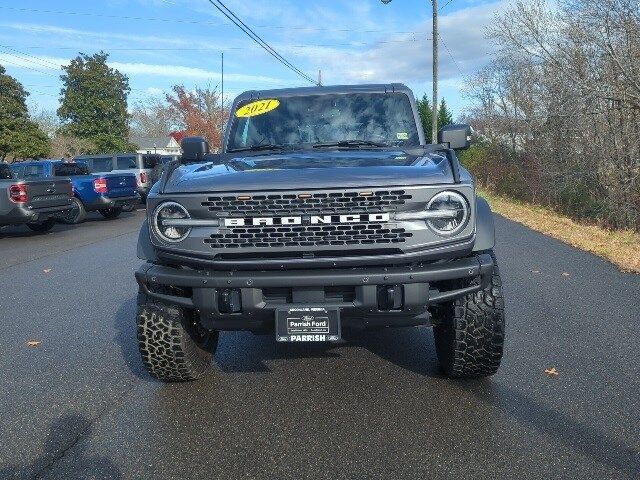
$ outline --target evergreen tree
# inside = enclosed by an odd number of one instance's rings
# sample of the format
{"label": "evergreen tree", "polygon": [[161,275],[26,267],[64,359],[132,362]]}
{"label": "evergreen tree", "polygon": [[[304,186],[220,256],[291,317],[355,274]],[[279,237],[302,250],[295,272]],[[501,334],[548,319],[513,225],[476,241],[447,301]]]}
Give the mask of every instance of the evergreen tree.
{"label": "evergreen tree", "polygon": [[438,127],[439,129],[446,125],[453,124],[453,117],[447,106],[444,97],[439,105],[438,114]]}
{"label": "evergreen tree", "polygon": [[[423,126],[424,133],[427,143],[431,143],[432,135],[432,118],[433,113],[430,101],[424,93],[421,99],[416,99],[417,107]],[[447,106],[444,97],[439,105],[438,114],[438,129],[439,129],[446,125],[453,123],[453,117]]]}
{"label": "evergreen tree", "polygon": [[94,153],[109,153],[126,151],[132,148],[128,141],[128,126],[127,97],[130,91],[127,77],[115,69],[109,67],[106,62],[109,54],[102,52],[90,56],[81,53],[63,68],[65,72],[61,77],[63,84],[61,104],[57,112],[62,122],[61,134],[86,140],[94,145]]}
{"label": "evergreen tree", "polygon": [[417,106],[419,114],[422,124],[425,137],[427,143],[431,143],[432,123],[432,108],[430,102],[425,92],[421,99],[416,99]]}
{"label": "evergreen tree", "polygon": [[0,65],[0,159],[4,160],[6,157],[31,158],[39,158],[47,156],[51,149],[51,144],[49,139],[36,123],[30,120],[26,103],[26,98],[29,94],[16,79],[6,74],[5,68]]}

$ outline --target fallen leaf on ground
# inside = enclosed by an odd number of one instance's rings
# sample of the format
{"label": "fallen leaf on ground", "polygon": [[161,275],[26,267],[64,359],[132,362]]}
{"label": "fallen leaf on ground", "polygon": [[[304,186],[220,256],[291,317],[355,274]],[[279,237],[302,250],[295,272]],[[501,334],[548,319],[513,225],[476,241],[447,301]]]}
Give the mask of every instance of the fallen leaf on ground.
{"label": "fallen leaf on ground", "polygon": [[562,272],[562,276],[570,276],[570,273],[566,272]]}
{"label": "fallen leaf on ground", "polygon": [[41,342],[42,341],[33,340],[29,340],[31,341],[27,341],[26,344],[29,348],[30,347],[34,348],[40,346]]}
{"label": "fallen leaf on ground", "polygon": [[545,369],[545,374],[547,374],[549,376],[555,376],[559,375],[559,373],[554,366],[553,368],[549,368]]}
{"label": "fallen leaf on ground", "polygon": [[44,273],[48,273],[51,272],[52,269],[50,268],[45,269],[43,271]]}

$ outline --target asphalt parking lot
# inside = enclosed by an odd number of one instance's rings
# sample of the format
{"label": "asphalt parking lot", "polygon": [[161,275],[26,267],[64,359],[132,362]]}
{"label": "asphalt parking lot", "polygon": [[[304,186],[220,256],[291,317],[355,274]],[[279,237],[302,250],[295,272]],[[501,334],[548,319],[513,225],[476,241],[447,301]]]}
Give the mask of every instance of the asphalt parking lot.
{"label": "asphalt parking lot", "polygon": [[[95,217],[76,227],[56,226],[52,234],[36,235],[22,228],[0,231],[0,317],[0,478],[213,478],[290,479],[563,478],[640,479],[640,276],[620,272],[609,263],[499,217],[497,255],[501,265],[507,306],[507,345],[503,366],[496,376],[482,381],[460,382],[445,380],[438,371],[431,329],[417,328],[349,333],[347,342],[337,345],[282,345],[270,337],[241,333],[223,333],[211,375],[197,383],[164,385],[152,379],[144,370],[137,351],[134,325],[136,284],[132,274],[140,263],[134,252],[142,210],[109,222]],[[552,366],[559,375],[544,374]],[[42,342],[35,347],[26,346],[29,341]]]}

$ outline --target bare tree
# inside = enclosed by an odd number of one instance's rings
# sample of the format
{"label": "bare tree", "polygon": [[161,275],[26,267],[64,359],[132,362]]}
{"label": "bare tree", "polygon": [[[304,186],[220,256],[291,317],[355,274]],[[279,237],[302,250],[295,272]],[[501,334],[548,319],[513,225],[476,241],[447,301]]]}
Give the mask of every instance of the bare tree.
{"label": "bare tree", "polygon": [[179,129],[176,125],[171,111],[168,105],[164,99],[159,97],[152,97],[144,102],[137,102],[131,112],[130,125],[130,131],[132,136],[150,137],[161,137],[168,136],[170,133]]}
{"label": "bare tree", "polygon": [[523,197],[546,203],[577,217],[595,220],[612,227],[640,228],[640,3],[636,0],[564,0],[553,10],[540,0],[529,2],[519,2],[508,12],[498,17],[487,35],[502,47],[497,58],[478,75],[470,90],[475,105],[470,114],[477,130],[486,143],[487,163],[494,176],[485,179],[489,186]]}

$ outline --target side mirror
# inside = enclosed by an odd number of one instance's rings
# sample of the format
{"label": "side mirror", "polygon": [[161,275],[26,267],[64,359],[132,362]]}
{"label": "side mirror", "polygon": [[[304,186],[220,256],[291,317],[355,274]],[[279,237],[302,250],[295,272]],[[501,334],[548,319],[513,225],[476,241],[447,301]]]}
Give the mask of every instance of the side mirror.
{"label": "side mirror", "polygon": [[192,136],[183,138],[181,142],[182,154],[182,161],[186,162],[190,162],[203,160],[204,156],[208,154],[210,150],[207,140],[203,137]]}
{"label": "side mirror", "polygon": [[448,143],[450,148],[454,150],[461,150],[468,149],[471,144],[471,140],[472,130],[470,126],[466,124],[452,124],[442,127],[438,133],[438,143]]}

